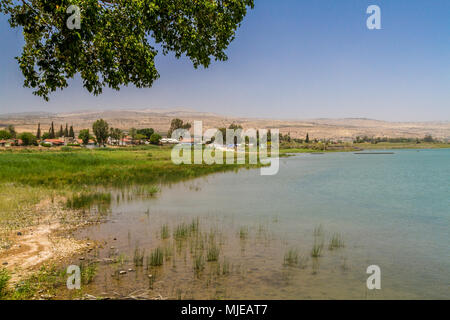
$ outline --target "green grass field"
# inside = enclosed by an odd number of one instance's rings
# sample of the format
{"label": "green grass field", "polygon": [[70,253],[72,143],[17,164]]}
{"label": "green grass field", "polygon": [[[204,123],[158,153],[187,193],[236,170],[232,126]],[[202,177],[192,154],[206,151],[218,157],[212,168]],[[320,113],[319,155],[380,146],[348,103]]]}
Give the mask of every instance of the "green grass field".
{"label": "green grass field", "polygon": [[218,172],[254,167],[250,165],[225,164],[221,165],[175,165],[171,160],[171,147],[147,146],[143,147],[108,149],[97,149],[91,150],[75,148],[69,149],[41,149],[35,148],[0,151],[0,230],[5,227],[12,229],[26,226],[32,223],[34,218],[32,207],[43,200],[60,196],[67,198],[82,191],[84,194],[95,191],[97,187],[108,188],[119,188],[137,185],[149,186],[180,181]]}
{"label": "green grass field", "polygon": [[146,184],[178,181],[210,173],[237,168],[237,165],[176,165],[171,162],[171,149],[160,147],[145,147],[147,148],[105,149],[86,150],[82,149],[72,149],[71,151],[51,150],[40,151],[36,149],[31,151],[11,152],[0,152],[0,183],[12,183],[29,186],[42,186],[48,188],[64,188],[68,186],[72,188],[100,185],[121,186],[128,184]]}

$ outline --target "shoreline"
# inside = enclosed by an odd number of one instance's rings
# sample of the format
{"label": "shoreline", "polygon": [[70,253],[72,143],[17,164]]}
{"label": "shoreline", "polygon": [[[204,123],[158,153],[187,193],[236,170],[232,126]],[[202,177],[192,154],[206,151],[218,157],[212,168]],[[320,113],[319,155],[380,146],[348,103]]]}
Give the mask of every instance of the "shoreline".
{"label": "shoreline", "polygon": [[[255,168],[259,165],[225,165],[175,166],[170,161],[170,148],[150,148],[107,150],[75,150],[71,152],[56,150],[9,152],[0,152],[0,164],[7,168],[8,163],[15,162],[17,167],[0,175],[0,190],[8,190],[0,194],[0,267],[0,271],[4,269],[8,270],[8,293],[5,299],[15,299],[15,285],[19,283],[27,283],[48,265],[58,268],[63,260],[73,258],[82,253],[94,249],[96,244],[81,241],[68,234],[74,231],[95,223],[102,223],[101,212],[111,199],[110,189],[119,187],[132,189],[143,196],[152,196],[159,191],[155,185],[159,183],[167,184],[185,181],[214,173],[238,170],[245,168]],[[77,160],[70,166],[59,160],[68,157],[76,158],[80,162],[89,162],[89,167],[78,167]],[[61,176],[53,171],[50,163],[54,163],[55,167],[60,167],[67,175]],[[25,299],[37,299],[36,292],[27,292]],[[86,218],[86,212],[91,212],[92,206],[96,208],[92,217]],[[107,192],[98,192],[100,186],[106,187]],[[108,179],[104,185],[95,178]],[[30,161],[36,162],[36,166],[29,166]],[[42,187],[43,181],[47,182],[48,186]]]}
{"label": "shoreline", "polygon": [[[81,254],[93,249],[95,245],[86,241],[82,241],[71,236],[65,237],[61,234],[67,234],[71,231],[77,230],[95,223],[103,223],[99,220],[95,221],[83,221],[79,220],[77,225],[64,225],[60,223],[62,216],[76,219],[77,215],[86,208],[76,210],[65,208],[64,205],[70,198],[77,194],[81,194],[79,190],[74,189],[61,191],[67,195],[58,197],[46,198],[35,205],[31,210],[33,214],[38,216],[38,223],[30,226],[8,230],[13,235],[8,239],[12,241],[11,248],[6,250],[0,250],[0,264],[8,261],[8,265],[0,265],[1,268],[5,268],[12,272],[12,277],[10,281],[10,285],[14,285],[23,280],[33,276],[39,269],[42,266],[49,263],[60,267],[64,259],[72,259]],[[193,179],[213,173],[246,168],[243,166],[230,168],[226,170],[217,167],[213,170],[207,170],[197,175],[186,177],[177,181],[166,181],[167,183],[180,182]],[[294,154],[311,153],[311,149],[280,149],[280,156],[289,156],[289,153]],[[339,151],[319,151],[313,152],[318,154],[323,153],[350,152],[355,150]],[[92,193],[94,189],[90,188],[88,191]],[[57,155],[62,152],[56,151]],[[49,211],[53,213],[48,216]],[[294,152],[299,150],[303,152]]]}

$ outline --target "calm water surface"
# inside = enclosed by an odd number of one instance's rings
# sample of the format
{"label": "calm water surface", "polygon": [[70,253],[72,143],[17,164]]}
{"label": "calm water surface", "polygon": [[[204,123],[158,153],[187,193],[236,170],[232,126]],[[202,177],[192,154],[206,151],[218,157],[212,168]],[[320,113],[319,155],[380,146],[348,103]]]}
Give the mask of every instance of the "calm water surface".
{"label": "calm water surface", "polygon": [[[318,155],[304,154],[281,160],[279,175],[260,177],[260,170],[248,170],[214,175],[170,186],[163,186],[161,194],[151,200],[114,193],[115,197],[107,222],[79,231],[77,237],[103,241],[104,245],[91,259],[98,262],[98,274],[87,290],[94,295],[123,296],[138,292],[149,298],[194,299],[365,299],[450,298],[450,231],[450,150],[400,150],[391,155],[358,155],[351,153],[337,153]],[[369,291],[366,287],[367,267],[374,264],[381,267],[382,290]],[[163,265],[158,267],[147,266],[147,258],[158,246],[165,254]],[[198,221],[198,228],[181,240],[174,235],[177,226]],[[342,236],[344,247],[330,250],[329,244],[334,233]],[[220,252],[217,261],[208,261],[207,252],[214,245]],[[313,258],[310,253],[314,245],[324,245],[319,258]],[[290,250],[298,254],[295,263],[286,263],[285,257]],[[136,249],[144,255],[143,267],[134,261]],[[165,240],[161,232],[163,224],[169,228],[169,237]],[[196,271],[196,261],[201,263]]]}

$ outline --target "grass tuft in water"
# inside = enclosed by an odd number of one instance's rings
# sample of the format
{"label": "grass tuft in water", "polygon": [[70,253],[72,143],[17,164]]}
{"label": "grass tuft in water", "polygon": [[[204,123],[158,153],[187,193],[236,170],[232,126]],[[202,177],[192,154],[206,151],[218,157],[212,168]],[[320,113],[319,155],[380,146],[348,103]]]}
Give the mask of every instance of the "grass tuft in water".
{"label": "grass tuft in water", "polygon": [[311,255],[313,258],[317,258],[321,256],[322,255],[323,247],[323,242],[318,243],[320,242],[315,241],[313,247],[311,251]]}
{"label": "grass tuft in water", "polygon": [[218,261],[218,260],[220,253],[220,249],[217,245],[216,243],[211,241],[207,249],[207,261],[210,262],[214,261]]}
{"label": "grass tuft in water", "polygon": [[284,258],[284,265],[287,266],[297,266],[299,262],[299,253],[297,249],[293,249],[291,248],[285,253]]}
{"label": "grass tuft in water", "polygon": [[248,227],[244,226],[242,227],[241,227],[239,231],[239,235],[241,240],[246,240],[248,237],[249,231]]}
{"label": "grass tuft in water", "polygon": [[202,253],[198,253],[200,254],[196,254],[193,259],[193,266],[194,270],[197,274],[204,270],[205,266],[205,263],[204,258]]}
{"label": "grass tuft in water", "polygon": [[230,273],[230,262],[225,258],[223,259],[222,268],[222,274],[225,275],[229,275]]}
{"label": "grass tuft in water", "polygon": [[157,186],[152,185],[148,186],[149,185],[142,185],[144,186],[140,186],[136,187],[134,193],[138,195],[148,197],[152,197],[156,195],[156,194],[160,192],[160,188]]}
{"label": "grass tuft in water", "polygon": [[197,217],[198,218],[194,218],[191,223],[189,227],[189,231],[193,234],[198,232],[199,230],[199,218]]}
{"label": "grass tuft in water", "polygon": [[169,246],[165,246],[167,247],[164,247],[164,257],[166,261],[169,261],[173,256],[173,247]]}
{"label": "grass tuft in water", "polygon": [[162,249],[161,248],[157,248],[152,252],[151,252],[150,256],[147,257],[147,267],[150,266],[154,267],[158,266],[162,266],[164,262],[164,254]]}
{"label": "grass tuft in water", "polygon": [[332,250],[342,248],[345,246],[344,241],[341,234],[337,233],[335,233],[330,240],[329,247],[328,245],[329,250]]}
{"label": "grass tuft in water", "polygon": [[169,226],[166,224],[162,226],[161,231],[161,239],[163,239],[164,240],[169,238],[170,236],[169,230]]}
{"label": "grass tuft in water", "polygon": [[189,226],[184,223],[178,225],[175,230],[173,234],[174,239],[177,240],[182,240],[187,239],[190,233],[189,232]]}
{"label": "grass tuft in water", "polygon": [[66,201],[66,207],[69,209],[89,209],[96,204],[99,207],[108,207],[111,203],[111,193],[103,193],[97,192],[95,193],[86,193],[74,194],[71,198]]}
{"label": "grass tuft in water", "polygon": [[140,249],[136,247],[134,253],[134,259],[133,257],[134,265],[137,267],[143,266],[144,264],[144,259],[145,251],[144,249],[140,250]]}

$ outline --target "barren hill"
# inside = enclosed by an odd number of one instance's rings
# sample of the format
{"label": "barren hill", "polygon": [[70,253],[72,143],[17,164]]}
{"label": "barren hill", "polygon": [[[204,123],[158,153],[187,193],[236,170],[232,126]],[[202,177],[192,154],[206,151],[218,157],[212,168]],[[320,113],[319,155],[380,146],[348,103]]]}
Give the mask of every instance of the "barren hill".
{"label": "barren hill", "polygon": [[43,131],[47,130],[53,120],[56,129],[65,124],[73,125],[76,132],[85,128],[91,128],[94,121],[101,118],[106,120],[111,126],[123,129],[152,127],[158,132],[165,134],[170,126],[170,121],[174,118],[179,118],[191,122],[195,120],[203,121],[204,129],[226,127],[233,122],[241,125],[245,128],[279,128],[283,134],[290,133],[292,137],[304,138],[308,132],[311,138],[329,138],[337,140],[348,140],[357,136],[394,137],[402,137],[421,138],[429,134],[436,138],[450,140],[450,121],[434,122],[391,122],[368,119],[323,119],[295,120],[244,118],[227,117],[216,114],[183,109],[138,109],[134,110],[125,109],[123,110],[81,111],[66,113],[50,113],[40,112],[0,115],[0,128],[9,125],[14,125],[19,132],[35,132],[39,122]]}

